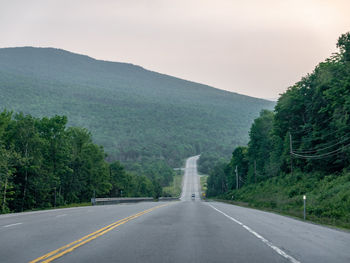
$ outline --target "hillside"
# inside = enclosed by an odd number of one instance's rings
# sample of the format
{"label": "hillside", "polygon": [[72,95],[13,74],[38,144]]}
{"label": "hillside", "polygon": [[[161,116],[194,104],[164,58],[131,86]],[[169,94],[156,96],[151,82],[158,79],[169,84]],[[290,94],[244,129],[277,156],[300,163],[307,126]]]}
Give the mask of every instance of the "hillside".
{"label": "hillside", "polygon": [[[227,163],[220,161],[215,168],[211,170],[208,180],[207,196],[218,196],[238,202],[243,202],[255,207],[267,208],[297,216],[302,216],[303,195],[307,195],[307,218],[316,221],[350,228],[350,128],[350,32],[339,36],[337,45],[339,51],[315,67],[314,71],[289,88],[280,97],[273,112],[266,110],[261,112],[259,118],[255,119],[249,133],[250,138],[248,146],[238,147],[233,151],[231,161]],[[207,158],[199,162],[204,170],[207,166]]]}
{"label": "hillside", "polygon": [[163,159],[173,166],[179,165],[184,157],[204,151],[209,151],[228,156],[235,146],[247,143],[248,139],[247,132],[253,120],[263,108],[272,109],[275,103],[216,89],[211,87],[146,70],[141,67],[130,64],[96,60],[92,58],[53,48],[42,48],[22,47],[0,49],[0,110],[6,109],[32,115],[36,117],[60,115],[66,115],[69,120],[68,125],[85,127],[91,131],[95,142],[104,146],[110,160],[120,160],[124,162],[141,161],[145,159]]}

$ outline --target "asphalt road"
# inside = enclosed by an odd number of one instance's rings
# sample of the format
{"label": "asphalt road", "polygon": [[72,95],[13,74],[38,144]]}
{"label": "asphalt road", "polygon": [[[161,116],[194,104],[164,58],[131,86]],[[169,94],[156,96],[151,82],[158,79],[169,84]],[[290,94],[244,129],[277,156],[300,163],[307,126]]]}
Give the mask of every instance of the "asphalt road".
{"label": "asphalt road", "polygon": [[[28,262],[36,259],[40,262],[109,262],[250,262],[350,262],[350,233],[308,223],[274,214],[216,202],[204,202],[199,199],[200,188],[196,167],[196,156],[187,159],[181,201],[167,202],[150,202],[64,209],[4,215],[0,215],[0,262]],[[193,192],[196,196],[195,201],[191,197]]]}
{"label": "asphalt road", "polygon": [[199,156],[194,156],[192,157],[187,159],[186,162],[184,173],[183,181],[181,198],[179,198],[183,201],[188,201],[192,200],[192,194],[195,194],[195,200],[200,200],[200,186],[199,177],[197,173],[197,161],[199,158]]}

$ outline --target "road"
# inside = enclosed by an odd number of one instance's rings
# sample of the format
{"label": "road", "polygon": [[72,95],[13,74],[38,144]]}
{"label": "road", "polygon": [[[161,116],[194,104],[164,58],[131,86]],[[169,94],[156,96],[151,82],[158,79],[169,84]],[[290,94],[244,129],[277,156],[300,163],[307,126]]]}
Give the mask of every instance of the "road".
{"label": "road", "polygon": [[[196,166],[197,156],[187,159],[181,201],[165,202],[145,202],[141,203],[61,209],[4,215],[0,215],[0,262],[72,262],[211,262],[350,262],[350,233],[308,223],[271,213],[215,202],[205,202],[200,200],[199,195],[200,190]],[[191,194],[196,194],[196,199],[192,201]]]}
{"label": "road", "polygon": [[192,200],[192,194],[195,194],[195,200],[200,200],[200,186],[199,177],[197,173],[197,161],[199,158],[199,156],[194,156],[192,157],[187,159],[186,162],[184,173],[183,181],[181,198],[179,198],[183,201],[188,201]]}

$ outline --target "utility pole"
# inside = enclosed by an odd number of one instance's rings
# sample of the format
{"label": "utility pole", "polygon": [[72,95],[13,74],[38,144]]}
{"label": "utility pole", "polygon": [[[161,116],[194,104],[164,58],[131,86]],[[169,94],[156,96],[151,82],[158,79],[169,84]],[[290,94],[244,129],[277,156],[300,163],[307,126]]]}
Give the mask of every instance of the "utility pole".
{"label": "utility pole", "polygon": [[236,177],[236,189],[237,191],[239,187],[238,176],[238,168],[237,164],[235,169]]}
{"label": "utility pole", "polygon": [[291,169],[291,174],[293,174],[293,168],[292,155],[293,151],[292,144],[292,136],[290,132],[289,131],[290,143],[290,155]]}
{"label": "utility pole", "polygon": [[303,217],[305,221],[306,219],[306,195],[303,195],[304,206]]}
{"label": "utility pole", "polygon": [[56,187],[54,187],[54,207],[56,207]]}
{"label": "utility pole", "polygon": [[254,182],[256,185],[256,160],[254,160]]}

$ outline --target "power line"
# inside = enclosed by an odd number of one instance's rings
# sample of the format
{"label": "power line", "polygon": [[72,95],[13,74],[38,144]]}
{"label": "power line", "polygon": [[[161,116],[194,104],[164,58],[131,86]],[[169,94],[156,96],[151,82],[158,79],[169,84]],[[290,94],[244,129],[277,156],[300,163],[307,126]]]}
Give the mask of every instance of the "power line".
{"label": "power line", "polygon": [[330,157],[338,153],[339,152],[343,151],[346,147],[350,146],[350,142],[349,144],[345,145],[341,148],[339,148],[333,151],[326,153],[318,155],[303,155],[295,153],[291,151],[291,155],[292,155],[299,158],[306,159],[322,159],[328,157]]}
{"label": "power line", "polygon": [[[338,142],[334,144],[320,149],[316,149],[305,151],[296,150],[296,152],[294,149],[293,153],[300,154],[317,153],[323,151],[327,149],[333,148],[335,146],[343,143],[348,141],[350,138],[350,137],[347,138]],[[323,145],[327,145],[328,143],[327,144],[323,144]]]}
{"label": "power line", "polygon": [[[307,155],[301,154],[297,152],[293,151],[293,144],[292,135],[293,134],[289,133],[290,141],[290,150],[291,160],[290,158],[291,164],[291,174],[293,171],[292,160],[293,158],[291,157],[294,157],[304,159],[321,159],[333,156],[334,155],[335,155],[341,151],[343,151],[346,147],[350,146],[350,143],[330,152],[316,155]],[[347,139],[338,142],[328,147],[325,147],[321,149],[309,151],[305,151],[304,153],[317,153],[333,147],[342,143],[346,142],[349,138],[345,138]]]}

